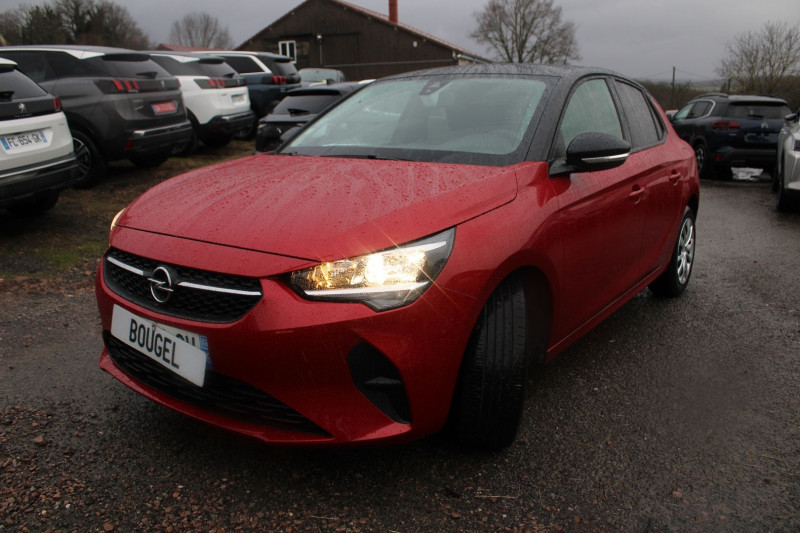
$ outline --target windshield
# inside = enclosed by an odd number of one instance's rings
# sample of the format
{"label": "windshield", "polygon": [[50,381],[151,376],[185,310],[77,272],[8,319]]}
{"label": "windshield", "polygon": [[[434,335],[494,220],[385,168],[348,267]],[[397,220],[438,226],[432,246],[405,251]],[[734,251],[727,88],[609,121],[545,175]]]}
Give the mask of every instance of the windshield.
{"label": "windshield", "polygon": [[425,161],[444,161],[483,164],[512,164],[523,159],[532,134],[528,127],[543,99],[546,83],[543,79],[514,76],[466,77],[422,76],[415,78],[394,79],[371,84],[336,106],[307,127],[283,149],[282,153],[329,156],[403,159]]}

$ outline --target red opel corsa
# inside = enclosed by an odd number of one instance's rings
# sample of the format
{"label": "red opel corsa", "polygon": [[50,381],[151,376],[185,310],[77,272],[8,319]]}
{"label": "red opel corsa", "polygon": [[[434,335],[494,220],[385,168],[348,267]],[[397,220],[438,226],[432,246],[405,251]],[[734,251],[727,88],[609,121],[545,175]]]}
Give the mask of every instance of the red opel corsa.
{"label": "red opel corsa", "polygon": [[272,155],[256,155],[187,173],[156,186],[123,210],[111,225],[110,246],[100,266],[96,289],[104,340],[100,366],[137,392],[189,416],[275,444],[336,445],[401,442],[435,433],[447,426],[463,445],[498,449],[513,443],[521,417],[527,373],[533,364],[549,360],[647,286],[657,295],[676,296],[688,285],[694,257],[699,185],[693,150],[677,137],[660,109],[639,85],[615,73],[596,69],[484,64],[395,75],[369,85],[319,117]]}

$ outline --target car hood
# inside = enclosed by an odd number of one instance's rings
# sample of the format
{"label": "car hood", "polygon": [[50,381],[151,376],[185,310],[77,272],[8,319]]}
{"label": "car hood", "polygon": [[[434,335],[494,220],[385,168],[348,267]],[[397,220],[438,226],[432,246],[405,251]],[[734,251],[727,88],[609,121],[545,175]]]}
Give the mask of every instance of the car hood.
{"label": "car hood", "polygon": [[317,261],[351,257],[424,237],[480,215],[514,199],[517,189],[514,167],[486,167],[469,165],[272,155],[255,155],[187,173],[162,183],[142,195],[127,208],[117,222],[118,226],[199,241]]}

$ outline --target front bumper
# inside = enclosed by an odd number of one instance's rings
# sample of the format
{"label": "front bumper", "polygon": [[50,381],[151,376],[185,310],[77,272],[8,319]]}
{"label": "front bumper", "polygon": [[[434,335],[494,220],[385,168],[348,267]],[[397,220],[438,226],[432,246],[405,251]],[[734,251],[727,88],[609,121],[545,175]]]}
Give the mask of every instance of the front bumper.
{"label": "front bumper", "polygon": [[[368,442],[397,442],[414,439],[439,431],[446,422],[462,356],[470,334],[469,310],[475,306],[474,298],[434,286],[412,305],[379,314],[362,305],[314,302],[301,299],[278,277],[261,277],[260,284],[263,296],[243,318],[229,323],[208,323],[178,318],[135,304],[112,291],[106,281],[105,261],[98,272],[96,289],[105,343],[100,362],[102,368],[130,387],[157,402],[195,418],[275,444],[350,446]],[[114,304],[151,321],[196,333],[208,338],[209,363],[203,390],[150,364],[147,355],[125,352],[110,335]],[[168,237],[155,237],[148,248],[162,254],[157,261],[175,265],[180,255],[208,258],[209,263],[200,267],[219,272],[214,258],[222,256],[213,244],[183,243],[178,247]],[[237,264],[254,264],[256,254],[262,264],[266,255],[239,250]],[[284,257],[278,259],[284,272],[292,268]]]}
{"label": "front bumper", "polygon": [[59,190],[69,187],[78,180],[78,164],[73,152],[69,154],[48,161],[6,171],[0,172],[0,207],[49,190]]}

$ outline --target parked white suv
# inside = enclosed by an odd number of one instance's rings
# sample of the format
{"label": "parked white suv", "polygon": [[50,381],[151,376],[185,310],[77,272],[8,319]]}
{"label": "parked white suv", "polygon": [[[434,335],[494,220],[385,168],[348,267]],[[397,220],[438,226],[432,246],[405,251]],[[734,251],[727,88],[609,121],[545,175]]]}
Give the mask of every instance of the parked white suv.
{"label": "parked white suv", "polygon": [[73,184],[78,179],[78,165],[73,148],[73,141],[59,99],[48,93],[19,70],[15,62],[0,57],[0,206],[20,215],[39,214],[55,206],[60,190]]}
{"label": "parked white suv", "polygon": [[236,132],[250,127],[255,117],[250,105],[248,90],[245,80],[221,57],[211,56],[202,57],[176,52],[149,51],[151,59],[179,80],[185,106],[194,131],[193,137],[187,144],[176,151],[182,155],[190,155],[196,148],[198,140],[211,147],[221,146],[228,143]]}

